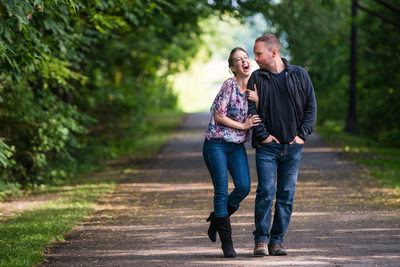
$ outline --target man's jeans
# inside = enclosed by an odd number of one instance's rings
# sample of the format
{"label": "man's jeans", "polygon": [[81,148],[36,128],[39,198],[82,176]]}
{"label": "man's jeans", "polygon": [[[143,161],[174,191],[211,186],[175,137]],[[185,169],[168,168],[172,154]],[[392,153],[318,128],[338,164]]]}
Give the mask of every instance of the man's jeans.
{"label": "man's jeans", "polygon": [[[247,155],[244,145],[227,142],[221,138],[211,138],[210,140],[206,139],[205,140],[203,148],[203,156],[211,176],[214,187],[214,213],[217,218],[228,216],[227,207],[227,203],[234,207],[238,207],[241,201],[247,196],[250,191],[250,179]],[[228,196],[228,170],[232,177],[235,188]]]}
{"label": "man's jeans", "polygon": [[[302,145],[295,143],[291,145],[283,144],[279,144],[272,142],[267,144],[262,144],[260,148],[256,150],[256,161],[258,177],[258,184],[255,203],[255,223],[254,240],[257,242],[266,242],[270,245],[277,244],[283,244],[283,239],[290,221],[293,205],[293,201],[302,151]],[[273,224],[270,231],[272,206],[275,195],[276,192],[276,199]]]}

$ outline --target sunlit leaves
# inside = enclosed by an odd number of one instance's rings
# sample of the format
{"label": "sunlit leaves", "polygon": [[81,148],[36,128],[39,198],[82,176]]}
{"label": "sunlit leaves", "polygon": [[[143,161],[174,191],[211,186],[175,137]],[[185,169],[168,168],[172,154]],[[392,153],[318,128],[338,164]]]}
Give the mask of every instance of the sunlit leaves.
{"label": "sunlit leaves", "polygon": [[0,139],[0,166],[5,167],[7,167],[9,161],[8,160],[11,155],[12,155],[10,147],[6,144]]}
{"label": "sunlit leaves", "polygon": [[[135,138],[145,127],[145,118],[150,111],[177,105],[168,80],[168,76],[188,66],[201,44],[199,37],[201,31],[198,22],[212,11],[206,1],[198,1],[194,6],[191,0],[168,1],[160,0],[101,0],[79,1],[66,0],[22,1],[16,5],[14,1],[0,0],[0,98],[2,102],[0,109],[0,133],[4,143],[15,149],[7,162],[4,147],[0,151],[2,165],[7,164],[7,168],[0,171],[0,180],[26,185],[44,182],[55,173],[63,177],[73,174],[83,150],[92,140],[86,135],[91,128],[91,136],[107,135],[108,126],[117,133],[122,126],[119,121],[130,122],[121,135]],[[107,153],[87,156],[108,158]]]}

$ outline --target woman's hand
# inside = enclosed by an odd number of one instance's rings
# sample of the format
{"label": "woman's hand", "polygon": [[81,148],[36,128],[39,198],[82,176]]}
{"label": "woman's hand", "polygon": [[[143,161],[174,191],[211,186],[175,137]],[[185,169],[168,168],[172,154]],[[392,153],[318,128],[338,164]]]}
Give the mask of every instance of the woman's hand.
{"label": "woman's hand", "polygon": [[261,121],[261,118],[260,120],[259,115],[249,115],[246,120],[243,124],[244,131],[245,130],[246,130],[258,125]]}
{"label": "woman's hand", "polygon": [[248,100],[253,101],[256,105],[257,109],[258,108],[258,104],[259,100],[256,84],[254,84],[254,91],[247,89],[246,92],[248,99]]}
{"label": "woman's hand", "polygon": [[242,123],[229,118],[228,117],[219,115],[218,113],[214,111],[214,115],[215,121],[216,121],[226,126],[237,129],[242,130],[246,130],[250,128],[258,125],[261,120],[258,115],[249,115],[246,120]]}

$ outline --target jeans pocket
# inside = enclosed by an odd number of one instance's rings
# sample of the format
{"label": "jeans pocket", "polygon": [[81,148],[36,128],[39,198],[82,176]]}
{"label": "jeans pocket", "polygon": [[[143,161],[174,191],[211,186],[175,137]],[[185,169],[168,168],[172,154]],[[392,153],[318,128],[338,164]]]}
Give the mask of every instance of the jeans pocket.
{"label": "jeans pocket", "polygon": [[303,144],[300,144],[296,142],[294,142],[290,145],[294,145],[303,146]]}

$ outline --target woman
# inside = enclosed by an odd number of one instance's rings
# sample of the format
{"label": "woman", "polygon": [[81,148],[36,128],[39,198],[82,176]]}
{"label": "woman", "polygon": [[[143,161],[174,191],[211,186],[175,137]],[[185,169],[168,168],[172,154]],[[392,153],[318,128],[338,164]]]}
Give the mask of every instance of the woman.
{"label": "woman", "polygon": [[[232,50],[228,60],[230,71],[233,73],[234,77],[227,79],[223,84],[212,105],[211,109],[212,115],[205,134],[205,140],[203,148],[203,156],[211,176],[214,187],[214,210],[207,219],[210,223],[208,234],[211,241],[216,242],[216,233],[218,232],[222,245],[222,249],[225,257],[230,258],[236,257],[236,253],[233,247],[230,219],[230,215],[234,213],[238,208],[240,203],[248,194],[250,190],[250,177],[247,156],[244,143],[249,140],[249,129],[259,124],[260,120],[258,116],[247,116],[248,106],[248,99],[258,103],[258,98],[254,91],[246,92],[247,82],[251,73],[251,64],[247,53],[244,49],[237,47]],[[227,170],[229,170],[235,186],[234,190],[228,195],[228,179]]]}

